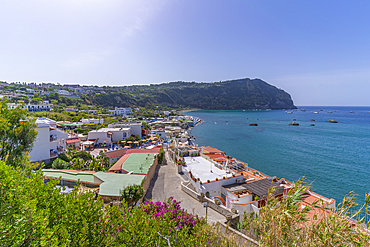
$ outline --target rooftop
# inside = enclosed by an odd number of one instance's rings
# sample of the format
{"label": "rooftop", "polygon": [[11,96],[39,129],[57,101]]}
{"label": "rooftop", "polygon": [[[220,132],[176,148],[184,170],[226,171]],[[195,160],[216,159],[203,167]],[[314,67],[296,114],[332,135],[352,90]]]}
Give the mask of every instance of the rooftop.
{"label": "rooftop", "polygon": [[122,165],[123,167],[123,163],[127,160],[130,155],[131,154],[126,154],[124,155],[116,162],[115,163],[112,167],[110,167],[109,171],[118,171],[123,170]]}
{"label": "rooftop", "polygon": [[222,170],[218,168],[212,163],[204,158],[199,156],[195,157],[184,157],[186,163],[183,167],[184,170],[188,172],[191,171],[191,172],[195,178],[199,178],[201,182],[205,182],[209,179],[210,180],[215,180],[216,178],[220,179],[224,177],[223,176],[227,177],[231,177],[232,175],[231,173],[227,173],[226,170]]}
{"label": "rooftop", "polygon": [[137,153],[159,153],[160,149],[160,147],[154,147],[150,149],[128,149],[126,153],[126,154]]}
{"label": "rooftop", "polygon": [[242,190],[241,187],[242,187],[247,190],[258,196],[262,199],[267,197],[269,189],[273,186],[276,188],[275,192],[272,194],[275,195],[283,194],[284,190],[279,184],[269,179],[261,179],[257,180],[253,180],[245,183],[239,184],[233,184],[222,186],[233,192]]}
{"label": "rooftop", "polygon": [[119,157],[125,155],[126,151],[126,149],[118,149],[120,150],[109,151],[105,153],[105,156],[109,158]]}
{"label": "rooftop", "polygon": [[66,142],[67,144],[80,142],[82,141],[78,138],[69,138],[71,139],[66,139]]}
{"label": "rooftop", "polygon": [[122,165],[122,169],[128,172],[138,173],[142,174],[146,174],[151,166],[154,162],[154,158],[156,154],[157,153],[132,153],[126,160]]}
{"label": "rooftop", "polygon": [[57,122],[48,118],[37,118],[36,120],[36,124],[38,124],[38,126],[49,125],[55,125],[56,123]]}
{"label": "rooftop", "polygon": [[79,171],[74,171],[50,169],[44,169],[43,172],[45,177],[61,178],[65,180],[86,182],[89,183],[100,184],[99,189],[99,194],[106,196],[121,196],[121,190],[125,188],[130,185],[139,185],[145,177],[145,175],[136,175],[120,174],[108,172]]}
{"label": "rooftop", "polygon": [[96,172],[73,171],[74,170],[69,171],[67,170],[47,169],[43,169],[44,176],[49,177],[60,178],[67,180],[78,181],[78,180],[89,183],[96,183],[94,180],[94,173]]}
{"label": "rooftop", "polygon": [[109,196],[121,196],[121,190],[131,185],[140,185],[142,181],[145,177],[145,175],[134,175],[122,174],[112,173],[102,172],[98,172],[93,175],[98,178],[104,182],[100,185],[99,192],[100,195]]}
{"label": "rooftop", "polygon": [[128,131],[131,129],[129,128],[101,128],[101,129],[89,131],[92,132],[111,132],[124,131]]}
{"label": "rooftop", "polygon": [[208,146],[209,147],[201,147],[203,148],[203,152],[206,153],[224,153],[223,151],[219,150],[216,148]]}

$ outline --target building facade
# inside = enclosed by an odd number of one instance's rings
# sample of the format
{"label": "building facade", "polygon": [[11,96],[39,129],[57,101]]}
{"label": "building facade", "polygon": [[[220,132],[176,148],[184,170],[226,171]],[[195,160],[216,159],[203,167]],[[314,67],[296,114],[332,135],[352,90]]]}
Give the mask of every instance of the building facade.
{"label": "building facade", "polygon": [[110,116],[122,116],[129,115],[133,113],[131,108],[120,108],[116,107],[115,110],[110,110]]}
{"label": "building facade", "polygon": [[68,137],[68,133],[61,130],[57,129],[56,125],[56,121],[46,118],[38,118],[36,121],[37,126],[36,129],[38,133],[36,137],[32,151],[30,153],[30,160],[33,162],[43,162],[48,161],[53,158],[57,158],[58,154],[66,151],[66,140]]}

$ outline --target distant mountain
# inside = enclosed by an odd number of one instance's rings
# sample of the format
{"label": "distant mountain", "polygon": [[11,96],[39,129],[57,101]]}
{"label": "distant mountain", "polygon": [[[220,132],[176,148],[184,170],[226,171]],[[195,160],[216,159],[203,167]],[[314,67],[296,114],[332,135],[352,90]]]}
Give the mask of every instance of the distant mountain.
{"label": "distant mountain", "polygon": [[209,83],[183,82],[174,82],[159,84],[119,87],[112,90],[107,89],[104,94],[90,94],[88,98],[89,102],[104,106],[118,106],[122,107],[135,106],[147,106],[153,104],[158,104],[176,108],[185,107],[215,110],[264,109],[295,109],[291,96],[286,92],[259,79],[247,79],[242,79]]}

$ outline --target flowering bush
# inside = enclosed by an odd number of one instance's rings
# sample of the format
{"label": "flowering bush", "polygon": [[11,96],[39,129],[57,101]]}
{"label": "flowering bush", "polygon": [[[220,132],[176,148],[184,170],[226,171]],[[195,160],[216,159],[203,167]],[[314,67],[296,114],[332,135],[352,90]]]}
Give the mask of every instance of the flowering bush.
{"label": "flowering bush", "polygon": [[[203,219],[188,213],[180,207],[180,202],[170,198],[163,202],[156,202],[148,201],[137,206],[130,207],[125,203],[120,207],[115,205],[111,207],[105,207],[100,199],[95,200],[93,192],[79,193],[77,189],[67,195],[60,194],[60,189],[54,189],[59,180],[52,180],[45,185],[41,169],[35,172],[30,170],[14,169],[0,161],[0,204],[2,217],[0,217],[0,246],[156,246],[159,239],[159,234],[170,239],[171,246],[181,245],[192,246],[231,246],[230,241],[208,224]],[[163,238],[160,246],[167,246]]]}
{"label": "flowering bush", "polygon": [[168,221],[172,221],[175,223],[175,227],[181,230],[185,227],[192,229],[196,224],[196,222],[199,222],[198,216],[194,217],[192,214],[188,214],[184,209],[181,209],[180,204],[181,202],[173,199],[173,197],[169,197],[166,202],[161,202],[157,201],[157,202],[148,201],[144,203],[143,209],[147,214],[152,216],[156,219],[164,219]]}

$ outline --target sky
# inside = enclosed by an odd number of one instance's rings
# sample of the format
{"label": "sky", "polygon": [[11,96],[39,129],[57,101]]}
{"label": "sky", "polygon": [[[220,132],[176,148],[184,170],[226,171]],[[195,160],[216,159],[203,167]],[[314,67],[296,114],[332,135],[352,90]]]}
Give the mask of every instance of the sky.
{"label": "sky", "polygon": [[274,0],[236,0],[230,1],[222,0],[64,0],[2,0],[0,10],[0,80],[10,82],[51,82],[65,84],[96,85],[137,85],[179,81],[211,82],[245,78],[259,78],[291,94],[295,105],[370,106],[370,1]]}

